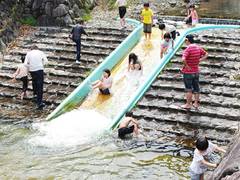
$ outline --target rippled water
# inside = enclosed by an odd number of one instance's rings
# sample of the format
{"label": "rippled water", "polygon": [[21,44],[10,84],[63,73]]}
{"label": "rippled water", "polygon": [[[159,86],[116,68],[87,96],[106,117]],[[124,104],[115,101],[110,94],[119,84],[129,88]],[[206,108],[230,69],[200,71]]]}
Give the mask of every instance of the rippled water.
{"label": "rippled water", "polygon": [[23,126],[18,126],[2,124],[0,126],[0,179],[12,179],[16,178],[23,179],[31,178],[44,179],[120,179],[187,179],[189,173],[187,173],[190,160],[189,155],[192,151],[180,142],[177,142],[170,138],[160,137],[154,140],[146,140],[146,138],[130,139],[126,141],[122,141],[116,138],[116,134],[110,135],[107,134],[98,139],[94,138],[84,142],[84,144],[79,143],[69,146],[54,146],[48,147],[41,144],[33,143],[32,140],[39,135],[39,131],[35,130],[27,125]]}
{"label": "rippled water", "polygon": [[[200,5],[197,5],[197,11],[199,15],[200,18],[206,17],[211,18],[220,18],[239,19],[240,17],[240,10],[239,12],[240,6],[240,1],[238,0],[200,0]],[[185,15],[186,11],[184,6],[182,7],[175,7],[165,12],[165,15],[181,16]],[[160,0],[159,0],[160,2],[162,1]]]}
{"label": "rippled water", "polygon": [[202,16],[207,17],[228,18],[234,18],[239,19],[240,17],[240,1],[238,0],[202,0],[201,3],[199,10],[199,14]]}

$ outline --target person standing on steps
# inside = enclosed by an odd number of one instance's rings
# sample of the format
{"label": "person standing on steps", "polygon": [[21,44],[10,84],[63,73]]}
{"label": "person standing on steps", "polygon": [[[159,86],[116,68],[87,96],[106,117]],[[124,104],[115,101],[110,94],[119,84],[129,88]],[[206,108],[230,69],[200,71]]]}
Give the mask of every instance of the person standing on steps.
{"label": "person standing on steps", "polygon": [[[187,35],[185,41],[187,47],[183,52],[182,58],[184,65],[182,69],[184,83],[185,87],[186,95],[186,104],[182,106],[181,107],[185,109],[189,109],[193,106],[196,108],[200,107],[199,106],[199,97],[200,93],[199,82],[199,63],[204,60],[208,57],[208,53],[202,48],[195,44],[194,43],[194,39],[193,35]],[[193,100],[192,97],[194,93],[194,104],[192,104]]]}
{"label": "person standing on steps", "polygon": [[24,97],[27,97],[28,80],[28,69],[24,63],[25,59],[24,55],[23,57],[22,55],[21,58],[22,64],[19,65],[16,71],[13,75],[13,82],[17,81],[16,80],[16,78],[22,81],[23,85],[22,86],[22,92],[20,96],[20,98],[22,101]]}
{"label": "person standing on steps", "polygon": [[118,6],[120,19],[120,23],[122,27],[122,28],[126,28],[125,13],[126,15],[126,3],[127,5],[126,0],[117,0],[115,5]]}
{"label": "person standing on steps", "polygon": [[41,109],[46,105],[42,102],[43,96],[43,92],[44,74],[44,66],[48,61],[46,54],[44,52],[40,51],[36,45],[33,45],[30,52],[28,52],[25,58],[24,64],[29,68],[29,71],[31,75],[32,79],[33,95],[36,96],[37,100],[37,109]]}
{"label": "person standing on steps", "polygon": [[152,29],[153,17],[153,13],[151,9],[149,7],[149,3],[144,3],[144,8],[141,12],[141,19],[143,23],[143,27],[144,25],[143,29],[145,36],[146,41],[147,39],[150,40],[151,38]]}
{"label": "person standing on steps", "polygon": [[76,43],[76,52],[77,50],[76,63],[78,64],[80,63],[81,53],[81,35],[84,34],[88,36],[88,35],[84,29],[83,25],[84,23],[84,21],[83,20],[79,20],[78,22],[73,28],[71,32],[71,35],[70,36],[72,40]]}

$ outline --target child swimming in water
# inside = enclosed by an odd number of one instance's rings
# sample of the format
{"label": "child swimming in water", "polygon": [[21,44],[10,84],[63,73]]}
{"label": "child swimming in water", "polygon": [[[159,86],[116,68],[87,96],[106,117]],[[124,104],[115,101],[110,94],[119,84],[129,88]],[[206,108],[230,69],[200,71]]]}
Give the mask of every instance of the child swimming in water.
{"label": "child swimming in water", "polygon": [[102,78],[93,83],[92,84],[93,89],[99,88],[99,91],[104,95],[109,95],[111,94],[110,91],[111,86],[112,88],[112,83],[113,81],[111,76],[110,78],[111,74],[111,73],[109,69],[105,69],[103,72]]}

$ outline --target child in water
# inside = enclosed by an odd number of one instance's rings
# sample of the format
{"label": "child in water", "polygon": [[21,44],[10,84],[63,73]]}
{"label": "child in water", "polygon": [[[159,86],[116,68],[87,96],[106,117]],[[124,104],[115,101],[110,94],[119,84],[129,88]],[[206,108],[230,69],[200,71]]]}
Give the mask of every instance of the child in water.
{"label": "child in water", "polygon": [[136,62],[138,58],[136,54],[135,53],[131,53],[130,55],[129,53],[128,64],[128,72],[134,69],[134,66],[133,66]]}
{"label": "child in water", "polygon": [[212,154],[215,151],[226,153],[227,152],[223,149],[214,144],[209,141],[208,141],[206,137],[200,137],[199,139],[198,137],[196,144],[196,148],[194,152],[194,155],[193,160],[190,166],[190,172],[191,180],[204,180],[204,174],[207,170],[208,166],[209,167],[217,168],[217,164],[210,163],[208,160],[209,159],[208,156]]}
{"label": "child in water", "polygon": [[28,80],[28,68],[24,65],[24,61],[25,59],[23,55],[21,58],[22,64],[19,65],[16,71],[13,75],[13,81],[17,81],[15,80],[17,79],[21,80],[23,84],[22,87],[22,92],[20,96],[20,97],[22,101],[24,97],[27,97]]}
{"label": "child in water", "polygon": [[164,36],[164,30],[166,33],[170,33],[172,39],[175,40],[176,39],[176,35],[177,31],[176,33],[176,27],[174,25],[170,25],[162,23],[160,25],[159,23],[159,28],[161,32],[161,37],[163,40]]}
{"label": "child in water", "polygon": [[100,92],[105,95],[109,95],[111,94],[110,91],[111,86],[112,88],[112,83],[113,81],[111,76],[110,78],[111,74],[111,73],[109,69],[105,69],[103,72],[102,78],[93,83],[92,84],[93,89],[99,88]]}
{"label": "child in water", "polygon": [[163,55],[163,54],[167,53],[168,50],[171,46],[173,50],[174,45],[174,42],[172,38],[171,37],[170,33],[165,33],[164,35],[164,39],[162,43],[161,42],[160,56],[162,59]]}
{"label": "child in water", "polygon": [[124,139],[126,135],[133,133],[134,133],[135,136],[138,136],[139,132],[139,122],[135,119],[131,116],[133,116],[132,112],[127,112],[125,115],[125,116],[124,120],[120,123],[118,131],[118,136],[120,139]]}
{"label": "child in water", "polygon": [[191,20],[192,21],[188,23],[191,24],[189,25],[196,26],[198,22],[198,16],[197,12],[195,8],[195,5],[190,5],[189,8],[189,12],[187,18],[186,16],[186,20],[187,22],[190,18]]}

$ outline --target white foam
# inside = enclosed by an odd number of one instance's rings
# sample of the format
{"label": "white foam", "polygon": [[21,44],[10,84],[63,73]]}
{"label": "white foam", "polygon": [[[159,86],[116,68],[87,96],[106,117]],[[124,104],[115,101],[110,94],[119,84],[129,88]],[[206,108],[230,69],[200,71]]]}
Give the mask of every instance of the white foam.
{"label": "white foam", "polygon": [[110,119],[108,119],[99,113],[93,110],[87,110],[79,109],[68,112],[53,120],[48,122],[34,124],[32,128],[38,130],[37,135],[31,138],[29,142],[34,145],[39,146],[45,146],[49,147],[58,146],[74,146],[86,143],[90,141],[93,137],[96,138],[105,131],[108,127],[110,123]]}

